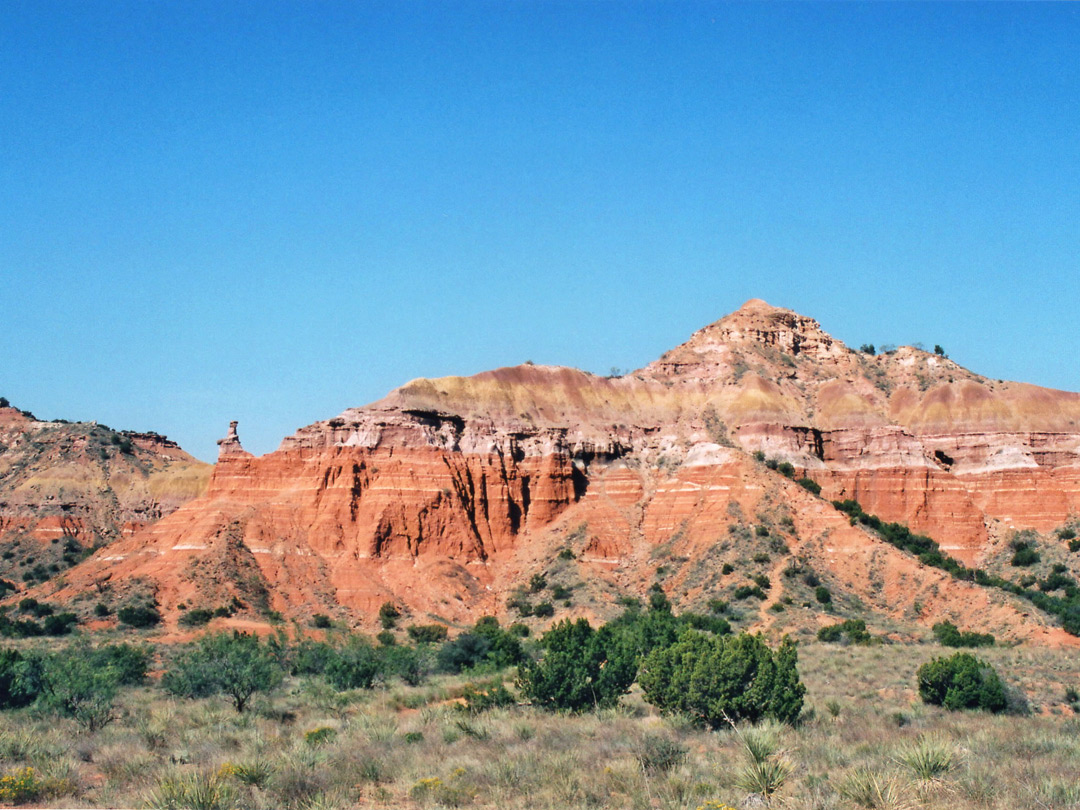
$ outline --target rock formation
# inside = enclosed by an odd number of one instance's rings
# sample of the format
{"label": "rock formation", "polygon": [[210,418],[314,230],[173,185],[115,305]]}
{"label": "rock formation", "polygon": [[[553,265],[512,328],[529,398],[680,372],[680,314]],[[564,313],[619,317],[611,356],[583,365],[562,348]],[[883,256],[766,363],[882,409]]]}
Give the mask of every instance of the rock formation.
{"label": "rock formation", "polygon": [[16,582],[43,579],[68,566],[89,549],[106,545],[133,534],[204,492],[212,468],[190,456],[175,443],[156,433],[119,432],[95,423],[47,422],[11,407],[0,407],[0,566],[0,576]]}
{"label": "rock formation", "polygon": [[[463,377],[414,380],[377,402],[301,429],[272,453],[257,458],[242,450],[232,423],[206,494],[78,567],[56,598],[73,598],[91,581],[137,577],[153,582],[164,609],[235,598],[295,617],[326,610],[349,620],[370,621],[381,602],[394,600],[419,620],[466,621],[484,613],[507,614],[507,602],[534,573],[558,571],[577,586],[570,613],[606,616],[620,596],[643,593],[657,579],[676,601],[697,607],[748,579],[742,540],[753,525],[776,541],[773,600],[785,587],[782,568],[810,567],[832,586],[893,617],[928,624],[945,616],[1019,637],[1063,640],[1060,629],[997,592],[956,581],[889,546],[833,509],[827,499],[856,499],[867,511],[932,535],[951,554],[970,564],[988,561],[1014,529],[1049,531],[1080,513],[1080,395],[978,377],[945,357],[906,347],[878,355],[852,351],[807,317],[753,300],[639,371],[612,379],[560,367],[525,365]],[[823,487],[820,499],[760,463],[761,457],[789,463]]]}

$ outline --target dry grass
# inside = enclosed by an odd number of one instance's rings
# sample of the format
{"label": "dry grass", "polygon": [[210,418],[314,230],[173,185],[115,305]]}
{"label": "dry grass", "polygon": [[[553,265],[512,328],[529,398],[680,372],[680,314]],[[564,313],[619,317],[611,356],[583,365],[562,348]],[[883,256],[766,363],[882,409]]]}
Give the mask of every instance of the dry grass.
{"label": "dry grass", "polygon": [[[693,810],[711,800],[737,806],[752,792],[771,792],[770,805],[794,810],[868,807],[1035,810],[1076,806],[1080,800],[1080,722],[1063,703],[1061,683],[1080,683],[1080,659],[1054,651],[1023,648],[990,650],[987,655],[1012,685],[1028,694],[1033,713],[1023,717],[951,713],[921,705],[914,692],[914,671],[921,662],[943,651],[935,646],[841,647],[811,644],[801,650],[801,671],[809,688],[807,721],[797,728],[773,727],[705,732],[681,718],[661,718],[634,692],[616,709],[574,717],[551,715],[523,706],[468,716],[446,698],[460,692],[464,679],[438,678],[421,687],[339,694],[298,679],[242,716],[221,700],[176,701],[152,687],[123,692],[124,718],[93,735],[66,721],[25,710],[0,714],[0,777],[29,765],[49,781],[51,806],[93,806],[322,809],[354,807],[397,808],[626,808],[630,810]],[[748,773],[753,765],[766,765],[768,772]]]}

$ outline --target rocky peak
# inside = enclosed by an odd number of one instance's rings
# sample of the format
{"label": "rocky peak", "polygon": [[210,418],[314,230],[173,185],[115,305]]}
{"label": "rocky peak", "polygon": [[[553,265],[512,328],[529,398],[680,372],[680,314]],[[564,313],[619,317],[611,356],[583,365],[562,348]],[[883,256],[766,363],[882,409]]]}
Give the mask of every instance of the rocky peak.
{"label": "rocky peak", "polygon": [[844,355],[846,347],[823,330],[815,319],[801,315],[790,310],[772,306],[759,299],[751,299],[735,312],[695,333],[685,345],[706,350],[719,344],[754,347],[759,346],[774,348],[793,357],[806,356],[816,360],[832,359]]}
{"label": "rocky peak", "polygon": [[816,320],[786,309],[772,306],[760,299],[750,299],[736,311],[697,331],[685,343],[666,353],[659,359],[642,370],[641,376],[667,383],[686,382],[707,384],[737,380],[752,356],[753,364],[787,362],[804,358],[816,362],[832,362],[845,357],[850,353],[846,346],[824,331]]}

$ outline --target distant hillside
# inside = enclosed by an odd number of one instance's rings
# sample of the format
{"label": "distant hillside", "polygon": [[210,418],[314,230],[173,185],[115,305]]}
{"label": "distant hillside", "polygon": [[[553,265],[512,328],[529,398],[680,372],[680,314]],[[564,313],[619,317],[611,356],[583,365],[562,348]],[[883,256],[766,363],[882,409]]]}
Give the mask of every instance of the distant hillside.
{"label": "distant hillside", "polygon": [[213,467],[190,456],[175,443],[157,434],[114,430],[96,423],[37,420],[30,412],[12,408],[6,399],[0,399],[0,577],[13,582],[35,583],[58,575],[92,551],[138,531],[204,492]]}

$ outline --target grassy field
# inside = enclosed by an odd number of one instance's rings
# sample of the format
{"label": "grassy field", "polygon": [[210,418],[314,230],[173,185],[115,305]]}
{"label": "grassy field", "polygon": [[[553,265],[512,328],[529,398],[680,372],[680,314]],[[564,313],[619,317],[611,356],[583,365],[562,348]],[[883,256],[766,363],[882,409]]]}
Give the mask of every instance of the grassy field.
{"label": "grassy field", "polygon": [[806,719],[796,728],[767,725],[706,733],[678,717],[661,717],[633,690],[616,709],[577,716],[552,715],[523,705],[472,715],[460,710],[456,700],[469,678],[439,676],[416,688],[397,684],[376,690],[338,693],[318,679],[293,679],[240,715],[222,697],[199,700],[170,699],[154,685],[121,692],[122,718],[93,734],[68,721],[30,708],[0,714],[0,799],[35,806],[74,807],[313,808],[381,807],[564,808],[694,808],[725,805],[806,808],[1051,808],[1080,806],[1080,720],[1065,702],[1065,689],[1080,685],[1080,660],[1074,653],[1019,647],[979,651],[1029,705],[1025,716],[950,712],[921,705],[915,693],[915,668],[925,660],[948,651],[933,645],[848,647],[812,643],[800,648],[800,670],[808,689]]}

